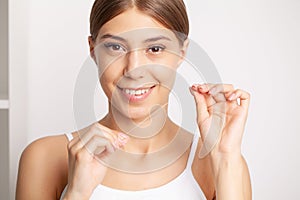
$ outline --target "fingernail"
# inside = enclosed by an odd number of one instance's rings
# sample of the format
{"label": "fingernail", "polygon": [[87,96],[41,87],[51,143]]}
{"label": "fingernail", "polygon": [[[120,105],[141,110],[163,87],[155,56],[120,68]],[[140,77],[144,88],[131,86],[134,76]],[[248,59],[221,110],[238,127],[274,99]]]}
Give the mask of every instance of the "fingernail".
{"label": "fingernail", "polygon": [[120,149],[119,141],[118,140],[114,140],[112,144],[113,144],[113,145],[116,149]]}
{"label": "fingernail", "polygon": [[118,135],[118,137],[122,138],[123,139],[128,139],[130,137],[125,134],[120,132]]}
{"label": "fingernail", "polygon": [[118,140],[122,143],[127,143],[128,139],[129,141],[129,136],[127,136],[127,135],[123,133],[119,133],[118,136]]}
{"label": "fingernail", "polygon": [[194,84],[194,86],[193,84],[191,88],[194,90],[197,90],[197,86]]}
{"label": "fingernail", "polygon": [[208,89],[206,85],[200,85],[198,86],[199,90],[201,90],[203,92],[207,91]]}
{"label": "fingernail", "polygon": [[234,93],[230,95],[228,99],[231,100],[233,100],[236,96],[236,94]]}
{"label": "fingernail", "polygon": [[189,86],[189,90],[192,95],[194,95],[194,91],[191,86],[190,88]]}

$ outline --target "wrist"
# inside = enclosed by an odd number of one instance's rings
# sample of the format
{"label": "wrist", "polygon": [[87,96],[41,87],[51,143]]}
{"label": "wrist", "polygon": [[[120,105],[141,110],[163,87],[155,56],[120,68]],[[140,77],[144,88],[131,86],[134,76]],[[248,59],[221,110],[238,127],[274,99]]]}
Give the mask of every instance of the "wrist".
{"label": "wrist", "polygon": [[241,154],[226,154],[221,156],[211,155],[210,159],[212,164],[213,172],[213,176],[216,190],[216,194],[218,199],[244,199],[243,188],[245,168],[245,160]]}
{"label": "wrist", "polygon": [[228,173],[226,172],[234,173],[232,172],[237,173],[243,169],[243,164],[244,160],[242,154],[237,152],[238,153],[229,153],[231,154],[223,153],[212,153],[210,154],[210,158],[213,170],[213,173],[216,179],[220,176],[221,173]]}

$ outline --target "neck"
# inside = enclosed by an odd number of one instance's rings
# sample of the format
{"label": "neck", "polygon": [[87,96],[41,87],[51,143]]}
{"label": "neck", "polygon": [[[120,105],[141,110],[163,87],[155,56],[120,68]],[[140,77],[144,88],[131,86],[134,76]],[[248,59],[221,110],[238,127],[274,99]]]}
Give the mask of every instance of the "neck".
{"label": "neck", "polygon": [[[131,123],[136,127],[143,128],[138,131],[133,136],[133,128],[129,126],[128,130],[120,129],[119,124],[120,119],[116,119],[112,114],[111,109],[108,114],[98,122],[105,126],[111,129],[120,131],[130,136],[130,138],[127,144],[125,145],[124,150],[128,152],[135,153],[149,153],[157,150],[163,147],[169,143],[174,137],[177,132],[179,127],[174,123],[170,119],[166,114],[164,123],[162,123],[162,120],[152,116],[152,118],[149,116],[143,119],[135,119],[135,120],[122,116],[121,120],[126,123],[126,121],[135,123]],[[161,125],[157,131],[155,131],[151,137],[143,138],[139,137],[139,133],[143,132],[147,132],[151,133],[154,128],[149,128],[153,123],[161,123]],[[164,108],[166,112],[167,114],[167,108]],[[119,122],[117,124],[116,120]]]}

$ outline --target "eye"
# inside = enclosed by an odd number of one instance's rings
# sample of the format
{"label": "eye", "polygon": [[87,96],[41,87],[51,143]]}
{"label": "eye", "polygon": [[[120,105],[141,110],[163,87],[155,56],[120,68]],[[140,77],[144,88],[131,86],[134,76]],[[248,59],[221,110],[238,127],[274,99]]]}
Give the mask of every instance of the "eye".
{"label": "eye", "polygon": [[155,45],[157,46],[153,46],[149,48],[148,48],[147,52],[149,52],[153,54],[157,54],[161,52],[166,48],[163,46]]}
{"label": "eye", "polygon": [[115,43],[105,43],[104,46],[109,50],[115,52],[126,52],[126,50],[122,45]]}

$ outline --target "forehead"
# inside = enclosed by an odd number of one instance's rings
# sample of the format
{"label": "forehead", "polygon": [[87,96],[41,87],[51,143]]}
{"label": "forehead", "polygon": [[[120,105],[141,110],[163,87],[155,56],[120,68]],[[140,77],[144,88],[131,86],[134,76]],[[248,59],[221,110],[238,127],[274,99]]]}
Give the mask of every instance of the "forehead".
{"label": "forehead", "polygon": [[134,38],[135,40],[148,38],[160,36],[165,36],[173,40],[177,40],[176,36],[173,31],[171,31],[151,17],[139,11],[135,7],[120,14],[109,21],[102,26],[99,32],[98,37],[99,38],[104,35],[108,34],[121,36],[125,38]]}

